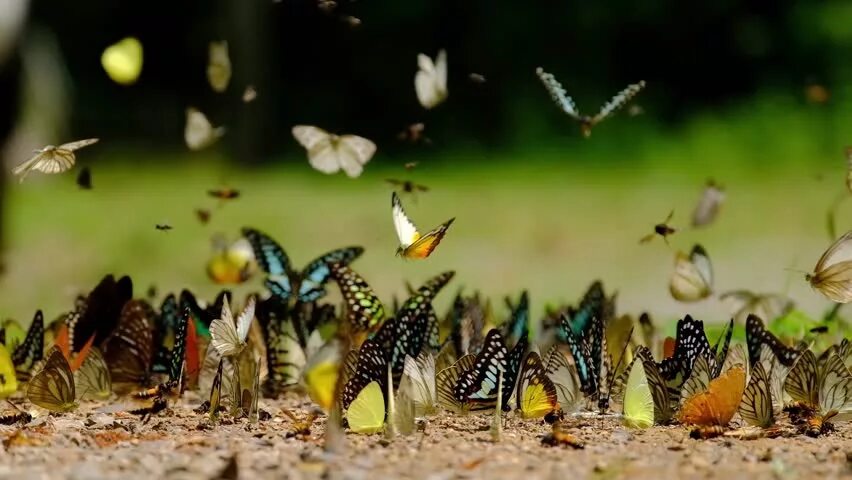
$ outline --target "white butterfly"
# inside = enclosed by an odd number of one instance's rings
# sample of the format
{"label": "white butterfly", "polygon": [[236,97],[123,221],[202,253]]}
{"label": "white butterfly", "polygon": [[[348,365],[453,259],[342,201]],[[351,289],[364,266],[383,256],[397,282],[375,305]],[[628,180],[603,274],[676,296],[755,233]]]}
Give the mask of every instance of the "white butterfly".
{"label": "white butterfly", "polygon": [[227,41],[222,41],[218,42],[210,42],[207,69],[207,76],[209,84],[214,91],[221,93],[227,89],[232,75],[231,61],[230,61]]}
{"label": "white butterfly", "polygon": [[341,168],[349,177],[356,178],[363,172],[363,166],[370,161],[377,149],[376,144],[365,138],[354,135],[335,135],[313,126],[298,125],[292,128],[293,136],[307,151],[310,164],[314,169],[327,174],[337,173]]}
{"label": "white butterfly", "polygon": [[700,227],[708,225],[714,221],[725,198],[725,192],[711,180],[707,184],[704,189],[700,200],[693,213],[692,222],[692,227]]}
{"label": "white butterfly", "polygon": [[592,128],[629,102],[634,97],[646,86],[644,81],[629,85],[613,97],[610,101],[603,105],[599,112],[594,116],[581,115],[577,108],[575,103],[561,84],[555,78],[552,74],[545,72],[540,66],[536,72],[552,99],[562,111],[580,123],[582,133],[586,137],[590,137]]}
{"label": "white butterfly", "polygon": [[448,97],[447,80],[447,56],[445,50],[440,50],[434,62],[425,54],[419,54],[417,60],[419,69],[415,76],[415,90],[419,101],[422,106],[427,109],[432,109],[444,101]]}
{"label": "white butterfly", "polygon": [[688,256],[682,252],[677,253],[675,261],[675,268],[670,281],[670,290],[672,297],[679,301],[686,302],[693,302],[706,298],[712,293],[713,275],[712,266],[705,250],[699,245],[695,245]]}
{"label": "white butterfly", "polygon": [[437,413],[437,399],[435,379],[435,359],[430,353],[422,352],[416,360],[406,354],[403,376],[400,383],[399,392],[414,401],[415,416],[421,417]]}
{"label": "white butterfly", "polygon": [[35,170],[50,174],[62,173],[70,169],[75,163],[76,159],[74,151],[84,147],[98,142],[98,138],[92,138],[68,143],[57,146],[49,145],[39,150],[36,150],[35,155],[26,161],[13,168],[13,175],[20,175],[19,181],[23,182],[26,176],[30,171]]}
{"label": "white butterfly", "polygon": [[720,295],[720,300],[729,305],[731,311],[735,318],[735,322],[745,324],[747,318],[751,313],[762,319],[773,320],[786,314],[793,309],[794,305],[793,301],[787,296],[780,294],[760,294],[752,292],[748,290],[734,290]]}
{"label": "white butterfly", "polygon": [[454,217],[424,235],[421,234],[405,213],[400,200],[395,191],[392,195],[392,215],[396,232],[399,240],[400,245],[397,250],[396,255],[409,259],[424,259],[429,256],[441,241],[447,230],[454,220]]}
{"label": "white butterfly", "polygon": [[250,297],[246,305],[235,322],[226,296],[222,307],[221,318],[215,320],[210,324],[211,343],[216,350],[224,357],[236,357],[245,347],[247,338],[251,324],[254,318],[255,308],[255,301],[254,297]]}
{"label": "white butterfly", "polygon": [[216,142],[226,132],[224,127],[214,127],[203,113],[191,107],[186,109],[186,122],[184,134],[185,143],[190,150],[197,151],[205,148]]}
{"label": "white butterfly", "polygon": [[852,231],[848,231],[831,245],[819,259],[812,274],[806,274],[806,279],[810,285],[832,301],[839,303],[847,303],[852,301]]}

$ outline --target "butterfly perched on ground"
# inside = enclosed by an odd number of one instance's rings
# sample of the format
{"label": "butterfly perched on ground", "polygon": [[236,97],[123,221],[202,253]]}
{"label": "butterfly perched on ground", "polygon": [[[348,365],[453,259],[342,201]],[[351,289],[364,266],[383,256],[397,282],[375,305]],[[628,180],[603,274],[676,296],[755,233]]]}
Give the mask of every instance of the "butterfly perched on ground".
{"label": "butterfly perched on ground", "polygon": [[712,223],[717,216],[721,206],[725,199],[725,193],[721,186],[717,185],[712,179],[708,181],[697,204],[692,216],[692,225],[694,228],[706,226]]}
{"label": "butterfly perched on ground", "polygon": [[804,351],[786,377],[784,384],[784,390],[794,401],[799,403],[805,410],[812,413],[806,414],[808,426],[807,433],[813,436],[818,435],[823,432],[825,425],[829,420],[844,421],[852,418],[852,373],[845,367],[843,362],[836,353],[831,353],[823,364],[819,365],[815,356],[809,348]]}
{"label": "butterfly perched on ground", "polygon": [[510,316],[502,326],[501,332],[505,339],[511,344],[515,343],[530,330],[530,315],[529,296],[528,291],[523,290],[517,304],[512,304],[507,297],[507,302],[510,309]]}
{"label": "butterfly perched on ground", "polygon": [[35,151],[35,155],[28,160],[15,167],[12,172],[14,175],[19,176],[19,182],[23,182],[29,172],[34,170],[49,174],[55,174],[64,172],[72,168],[76,160],[75,151],[98,142],[98,138],[92,138],[68,143],[57,146],[49,145]]}
{"label": "butterfly perched on ground", "polygon": [[746,323],[746,336],[750,365],[754,366],[760,358],[761,348],[762,345],[767,345],[771,351],[781,364],[791,368],[801,354],[798,350],[785,345],[774,335],[765,328],[761,319],[754,315],[748,315]]}
{"label": "butterfly perched on ground", "polygon": [[220,318],[213,321],[210,326],[211,340],[211,344],[223,357],[230,358],[237,357],[247,345],[246,341],[252,321],[254,320],[256,302],[254,296],[251,296],[243,309],[235,320],[226,297],[222,309]]}
{"label": "butterfly perched on ground", "polygon": [[[682,424],[697,425],[711,425],[726,426],[737,411],[743,396],[746,378],[744,366],[735,366],[716,378],[710,381],[705,390],[694,394],[685,399],[678,414],[678,419]],[[694,368],[693,375],[698,372]]]}
{"label": "butterfly perched on ground", "polygon": [[11,357],[16,373],[17,378],[22,381],[29,380],[32,368],[43,358],[44,348],[44,320],[42,311],[38,310],[35,314],[22,343],[16,347],[12,353]]}
{"label": "butterfly perched on ground", "polygon": [[592,117],[580,114],[573,100],[564,88],[555,78],[552,74],[546,72],[540,67],[536,69],[536,73],[553,100],[561,110],[579,123],[584,136],[589,138],[593,127],[624,106],[646,86],[644,81],[629,85],[606,103],[596,115]]}
{"label": "butterfly perched on ground", "polygon": [[420,122],[409,125],[403,130],[397,134],[397,140],[408,142],[412,144],[423,143],[431,146],[432,140],[425,136],[425,123]]}
{"label": "butterfly perched on ground", "polygon": [[[342,358],[341,360],[339,342],[331,341],[322,346],[318,351],[307,359],[302,375],[302,382],[305,386],[311,399],[316,403],[326,412],[330,412],[333,407],[338,379],[341,372]],[[342,385],[347,384],[343,380]]]}
{"label": "butterfly perched on ground", "polygon": [[721,294],[719,298],[729,306],[736,322],[741,324],[745,323],[749,315],[755,315],[760,318],[764,318],[770,321],[783,316],[790,312],[794,306],[792,299],[782,294],[771,294],[755,293],[748,290],[735,290]]}
{"label": "butterfly perched on ground", "polygon": [[186,109],[186,122],[184,132],[184,139],[187,146],[190,150],[195,151],[201,150],[214,144],[218,139],[224,135],[225,131],[225,127],[214,127],[205,115],[197,109],[191,107]]}
{"label": "butterfly perched on ground", "polygon": [[0,345],[0,399],[4,399],[16,393],[18,385],[14,364],[8,351],[1,343]]}
{"label": "butterfly perched on ground", "polygon": [[640,243],[647,243],[654,239],[656,236],[660,236],[668,245],[668,236],[676,233],[676,229],[670,226],[669,223],[673,217],[674,211],[672,210],[663,222],[655,225],[652,233],[645,236],[640,239]]}
{"label": "butterfly perched on ground", "polygon": [[47,355],[47,360],[41,369],[35,373],[28,383],[27,392],[27,397],[33,404],[54,412],[68,412],[77,408],[74,376],[65,357],[57,347],[53,347]]}
{"label": "butterfly perched on ground", "polygon": [[100,351],[97,347],[93,347],[88,353],[79,369],[74,372],[74,378],[76,394],[78,399],[85,400],[89,399],[102,401],[108,399],[112,393],[112,384],[109,369]]}
{"label": "butterfly perched on ground", "polygon": [[338,263],[348,265],[363,253],[363,248],[352,246],[331,251],[313,260],[300,272],[293,269],[289,258],[281,246],[266,234],[251,228],[243,228],[241,232],[251,245],[254,252],[255,259],[262,270],[268,274],[264,285],[275,295],[287,304],[295,291],[298,302],[311,302],[322,298],[326,293],[324,286],[331,276],[329,264]]}
{"label": "butterfly perched on ground", "polygon": [[672,297],[681,302],[695,302],[706,298],[712,293],[713,279],[713,272],[711,262],[704,248],[700,245],[695,245],[688,255],[682,252],[677,252],[675,260],[675,269],[671,277],[669,287]]}
{"label": "butterfly perched on ground", "polygon": [[153,312],[140,301],[130,301],[122,310],[117,328],[104,342],[104,356],[112,382],[119,384],[127,384],[125,388],[143,386],[147,386],[151,375],[154,353],[153,322]]}
{"label": "butterfly perched on ground", "polygon": [[384,396],[381,386],[378,381],[371,381],[359,392],[346,411],[346,417],[350,430],[355,433],[364,434],[372,434],[380,432],[384,428],[385,422],[385,405]]}
{"label": "butterfly perched on ground", "polygon": [[767,372],[762,363],[758,362],[751,370],[751,374],[742,399],[738,409],[740,416],[747,424],[762,428],[767,428],[775,423],[773,400],[770,381],[770,372]]}
{"label": "butterfly perched on ground", "polygon": [[294,137],[307,151],[309,162],[314,169],[326,174],[334,174],[342,169],[350,178],[358,177],[362,173],[364,165],[370,161],[377,149],[376,144],[365,138],[355,135],[336,135],[314,126],[299,125],[292,127],[292,133]]}
{"label": "butterfly perched on ground", "polygon": [[556,388],[557,398],[558,403],[561,410],[566,413],[571,413],[579,408],[583,398],[580,381],[575,366],[569,361],[569,357],[557,346],[553,346],[548,352],[543,359],[547,375]]}
{"label": "butterfly perched on ground", "polygon": [[535,352],[529,352],[524,360],[517,385],[517,390],[515,396],[518,410],[520,410],[522,418],[526,419],[541,418],[559,409],[557,388],[553,382],[548,376],[539,354]]}
{"label": "butterfly perched on ground", "polygon": [[348,410],[351,404],[366,386],[372,382],[379,383],[379,392],[383,391],[384,385],[387,381],[387,370],[388,364],[386,354],[380,343],[372,339],[364,342],[358,351],[356,365],[353,373],[349,374],[349,377],[343,387],[341,399],[341,406],[343,410]]}
{"label": "butterfly perched on ground", "polygon": [[849,231],[835,241],[823,254],[818,261],[813,272],[804,276],[810,285],[832,301],[839,303],[847,303],[852,301],[852,231]]}
{"label": "butterfly perched on ground", "polygon": [[[357,336],[364,333],[375,332],[381,326],[385,316],[384,306],[364,279],[347,265],[339,263],[330,264],[331,277],[338,283],[345,305],[345,317],[351,334]],[[360,345],[360,341],[355,343]]]}
{"label": "butterfly perched on ground", "polygon": [[214,41],[209,43],[207,71],[206,69],[208,82],[213,90],[218,93],[223,93],[228,87],[231,77],[232,72],[230,59],[228,51],[228,45],[227,41]]}
{"label": "butterfly perched on ground", "polygon": [[647,428],[654,424],[667,424],[673,416],[672,403],[666,381],[647,347],[639,346],[636,351],[633,362],[628,368],[629,373],[624,391],[622,406],[624,424],[631,428]]}
{"label": "butterfly perched on ground", "polygon": [[447,82],[447,55],[445,50],[440,50],[437,55],[434,62],[431,58],[424,54],[419,54],[417,58],[418,70],[415,76],[415,90],[419,102],[425,109],[431,109],[445,101],[448,95]]}
{"label": "butterfly perched on ground", "polygon": [[424,259],[428,257],[442,240],[447,230],[456,218],[452,218],[424,235],[421,234],[405,213],[398,195],[394,192],[392,195],[392,214],[395,228],[400,244],[396,252],[397,256],[401,256],[408,259]]}
{"label": "butterfly perched on ground", "polygon": [[83,167],[77,176],[76,180],[76,184],[82,189],[86,190],[90,190],[93,188],[92,181],[91,171],[89,167]]}
{"label": "butterfly perched on ground", "polygon": [[[441,348],[440,335],[437,314],[431,303],[438,294],[452,279],[455,275],[455,271],[447,271],[436,275],[412,292],[410,297],[405,300],[397,312],[397,316],[405,316],[415,319],[425,316],[426,326],[425,340],[424,346],[436,351]],[[395,374],[398,373],[399,364],[395,364]],[[402,361],[400,357],[394,356],[395,362]],[[419,352],[412,352],[416,356]]]}
{"label": "butterfly perched on ground", "polygon": [[428,416],[437,412],[437,399],[435,377],[435,359],[429,352],[422,352],[415,358],[406,355],[403,375],[400,383],[399,392],[406,395],[414,404],[414,414],[418,417]]}

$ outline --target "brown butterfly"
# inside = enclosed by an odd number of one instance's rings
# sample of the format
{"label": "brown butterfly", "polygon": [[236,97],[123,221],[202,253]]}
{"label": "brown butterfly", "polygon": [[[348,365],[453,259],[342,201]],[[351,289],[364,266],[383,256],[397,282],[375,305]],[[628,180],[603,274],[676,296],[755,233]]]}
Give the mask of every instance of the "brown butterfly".
{"label": "brown butterfly", "polygon": [[386,178],[386,182],[393,186],[400,191],[406,193],[413,194],[417,192],[428,192],[429,188],[425,185],[417,184],[409,180],[387,179]]}
{"label": "brown butterfly", "polygon": [[208,195],[212,197],[217,198],[221,200],[229,200],[238,198],[240,195],[240,191],[229,187],[224,187],[224,188],[208,190]]}
{"label": "brown butterfly", "polygon": [[408,126],[396,136],[401,141],[406,141],[413,144],[422,143],[429,145],[432,143],[431,139],[425,136],[425,124],[421,122],[415,123]]}

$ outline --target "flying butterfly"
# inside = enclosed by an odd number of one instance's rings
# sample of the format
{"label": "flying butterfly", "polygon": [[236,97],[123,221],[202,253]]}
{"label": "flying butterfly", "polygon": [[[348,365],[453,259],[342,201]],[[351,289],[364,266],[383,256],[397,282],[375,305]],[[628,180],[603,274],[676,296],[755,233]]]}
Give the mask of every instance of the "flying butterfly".
{"label": "flying butterfly", "polygon": [[745,371],[743,367],[736,366],[709,382],[705,391],[695,394],[685,400],[678,414],[678,419],[682,424],[697,425],[711,425],[726,426],[737,411],[743,396],[745,388]]}
{"label": "flying butterfly", "polygon": [[48,354],[44,365],[29,381],[27,389],[27,398],[34,404],[51,411],[60,413],[72,411],[77,408],[74,376],[65,357],[57,347],[53,347]]}
{"label": "flying butterfly", "polygon": [[751,370],[751,376],[745,389],[743,397],[738,409],[741,418],[748,424],[756,427],[767,428],[773,425],[775,421],[769,373],[765,369],[762,363],[758,362]]}
{"label": "flying butterfly", "polygon": [[522,418],[526,419],[541,418],[559,409],[557,388],[553,382],[547,375],[539,354],[535,352],[529,352],[524,360],[517,386],[516,396],[517,408],[521,413]]}
{"label": "flying butterfly", "polygon": [[121,85],[127,86],[135,83],[142,71],[144,57],[143,54],[143,46],[137,38],[133,37],[126,37],[120,41],[107,47],[103,52],[101,56],[101,65],[111,80]]}
{"label": "flying butterfly", "polygon": [[252,85],[247,85],[242,95],[242,101],[245,103],[250,103],[254,101],[257,97],[257,89]]}
{"label": "flying butterfly", "polygon": [[241,193],[239,190],[233,188],[227,187],[222,187],[224,188],[212,189],[207,191],[208,196],[222,200],[230,200],[235,199],[240,197]]}
{"label": "flying butterfly", "polygon": [[676,232],[677,230],[669,225],[669,223],[672,219],[674,214],[674,210],[672,210],[663,222],[655,225],[652,233],[650,233],[640,239],[640,243],[647,243],[654,239],[656,236],[660,236],[668,245],[668,237]]}
{"label": "flying butterfly", "polygon": [[418,70],[414,79],[415,90],[419,103],[426,109],[432,109],[445,101],[448,95],[447,82],[447,55],[445,50],[440,50],[437,55],[434,61],[426,55],[421,53],[417,56]]}
{"label": "flying butterfly", "polygon": [[12,172],[14,175],[19,176],[19,182],[23,182],[29,172],[34,170],[49,174],[55,174],[64,172],[72,168],[76,160],[75,151],[98,142],[98,138],[92,138],[68,143],[57,146],[49,145],[35,151],[33,157],[15,167]]}
{"label": "flying butterfly", "polygon": [[426,192],[430,190],[426,185],[417,184],[409,180],[387,179],[386,180],[387,183],[393,186],[400,191],[413,195],[418,192]]}
{"label": "flying butterfly", "polygon": [[300,273],[293,269],[289,258],[281,246],[266,234],[251,228],[242,228],[242,234],[249,242],[254,252],[255,259],[261,269],[267,273],[265,285],[273,294],[286,303],[295,291],[299,302],[312,302],[321,298],[326,294],[324,287],[325,283],[331,278],[330,264],[339,263],[347,265],[359,257],[364,251],[362,247],[346,247],[331,251],[313,260]]}
{"label": "flying butterfly", "polygon": [[227,41],[214,41],[209,43],[208,53],[207,76],[208,82],[213,90],[218,93],[222,93],[228,88],[232,73],[231,63],[228,50],[228,45]]}
{"label": "flying butterfly", "polygon": [[91,171],[89,167],[83,167],[78,174],[76,180],[76,184],[82,189],[86,190],[90,190],[93,188],[92,181]]}
{"label": "flying butterfly", "polygon": [[629,85],[606,103],[596,115],[592,117],[580,114],[573,100],[564,88],[552,74],[546,72],[540,67],[536,69],[536,73],[556,105],[566,114],[579,123],[584,137],[588,138],[591,134],[592,128],[631,101],[645,86],[644,81]]}
{"label": "flying butterfly", "polygon": [[77,398],[83,400],[89,399],[102,401],[108,399],[112,393],[112,386],[109,369],[100,351],[97,347],[93,347],[89,352],[82,364],[80,368],[74,371],[74,380]]}
{"label": "flying butterfly", "polygon": [[256,300],[252,295],[243,309],[235,321],[226,297],[222,310],[220,318],[213,321],[210,326],[211,340],[211,345],[224,357],[229,358],[233,358],[239,355],[247,345],[246,341],[250,327],[255,315]]}
{"label": "flying butterfly", "polygon": [[700,245],[695,245],[688,256],[682,252],[677,252],[675,260],[675,269],[671,277],[669,287],[672,297],[681,302],[693,302],[705,299],[712,293],[713,273],[711,262],[704,248]]}
{"label": "flying butterfly", "polygon": [[425,136],[425,123],[420,122],[409,125],[403,130],[397,134],[397,139],[401,141],[405,141],[412,144],[423,143],[429,145],[432,143],[431,139]]}
{"label": "flying butterfly", "polygon": [[713,180],[709,180],[706,185],[698,202],[692,216],[692,226],[695,228],[707,226],[713,222],[717,216],[721,206],[725,199],[725,193],[721,186],[718,186]]}
{"label": "flying butterfly", "polygon": [[748,290],[736,290],[722,293],[719,298],[730,307],[731,312],[736,322],[742,324],[746,322],[749,315],[754,315],[769,320],[773,320],[783,316],[790,312],[794,306],[794,302],[788,296],[781,294],[769,294],[755,293]]}
{"label": "flying butterfly", "polygon": [[297,142],[307,150],[309,162],[314,169],[326,174],[334,174],[342,169],[350,178],[356,178],[362,173],[364,165],[371,160],[377,149],[376,144],[368,139],[355,135],[336,135],[314,126],[299,125],[292,127],[292,133]]}
{"label": "flying butterfly", "polygon": [[223,235],[214,235],[211,240],[213,250],[213,254],[207,263],[206,268],[207,276],[216,284],[241,284],[250,278],[256,269],[253,249],[251,245],[245,238],[241,238],[230,244]]}
{"label": "flying butterfly", "polygon": [[159,224],[155,224],[155,229],[161,231],[166,231],[166,232],[171,230],[174,228],[171,224],[165,223],[157,223]]}
{"label": "flying butterfly", "polygon": [[450,225],[454,222],[455,218],[452,218],[424,235],[421,234],[405,213],[398,195],[394,192],[392,195],[392,212],[395,228],[400,244],[395,255],[408,259],[424,259],[428,257],[441,241]]}
{"label": "flying butterfly", "polygon": [[804,275],[806,279],[812,287],[834,302],[845,303],[852,301],[852,231],[848,231],[834,242],[823,254],[818,261],[812,273]]}
{"label": "flying butterfly", "polygon": [[184,139],[188,148],[193,151],[199,151],[212,145],[225,134],[225,127],[214,127],[205,115],[201,112],[193,107],[186,108],[186,122],[184,132]]}

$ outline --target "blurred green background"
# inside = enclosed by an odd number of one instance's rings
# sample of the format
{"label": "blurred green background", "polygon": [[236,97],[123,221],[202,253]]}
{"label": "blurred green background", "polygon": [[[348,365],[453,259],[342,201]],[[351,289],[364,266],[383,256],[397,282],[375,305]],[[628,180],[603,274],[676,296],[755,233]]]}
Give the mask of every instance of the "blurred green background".
{"label": "blurred green background", "polygon": [[[342,2],[329,14],[310,1],[110,2],[33,1],[5,57],[0,43],[0,137],[5,137],[2,229],[5,271],[0,278],[0,316],[28,321],[37,307],[51,317],[71,307],[74,295],[89,290],[104,273],[131,274],[140,296],[151,283],[162,293],[187,287],[210,299],[219,288],[204,275],[214,231],[236,237],[241,226],[255,226],[279,240],[298,268],[328,249],[351,244],[365,245],[367,252],[355,265],[385,300],[404,293],[404,279],[415,284],[447,268],[459,272],[449,290],[463,286],[497,297],[529,288],[536,317],[548,302],[575,301],[594,278],[619,291],[619,310],[673,319],[689,312],[714,323],[730,316],[716,297],[689,306],[672,300],[667,289],[675,251],[701,241],[715,264],[717,293],[737,288],[789,294],[805,310],[817,315],[829,305],[794,270],[810,270],[830,241],[825,228],[827,207],[844,191],[844,147],[852,142],[852,9],[848,2],[649,2],[475,1]],[[331,131],[360,134],[375,141],[380,149],[359,179],[314,172],[289,130],[294,124],[313,124]],[[420,263],[396,259],[387,178],[411,179],[433,190],[404,201],[412,219],[424,230],[454,216],[458,218],[433,256]],[[589,140],[552,103],[533,72],[538,65],[558,76],[583,112],[591,112],[626,84],[645,79],[649,86],[634,101],[645,113],[631,117],[625,110],[598,126]],[[78,164],[92,167],[94,191],[81,191],[73,184],[77,170],[58,176],[31,175],[23,185],[8,177],[9,168],[27,158],[31,148],[95,135],[102,142],[79,153]],[[449,60],[449,99],[431,112],[419,107],[413,89],[417,52],[433,54],[446,47]],[[102,49],[128,35],[138,36],[146,50],[140,81],[128,88],[112,83],[99,66]],[[213,148],[191,154],[182,143],[185,107],[195,106],[229,131]],[[206,83],[207,42],[228,39],[235,72],[227,92],[216,95]],[[728,198],[716,223],[702,230],[688,230],[690,216],[708,177],[725,186]],[[659,241],[640,246],[637,241],[674,208],[672,248]],[[399,142],[397,133],[413,122],[424,122],[432,145]],[[206,190],[222,186],[240,189],[242,197],[225,205],[206,196]],[[851,200],[838,209],[838,231],[850,228]],[[257,87],[258,100],[246,105],[239,99],[248,83]],[[192,212],[199,207],[212,209],[211,223],[201,226]],[[484,75],[484,85],[469,81],[470,72]],[[172,224],[169,233],[154,229],[156,223]],[[260,289],[257,277],[240,289]],[[412,172],[402,167],[410,161],[420,162]],[[353,28],[346,17],[361,19]]]}

